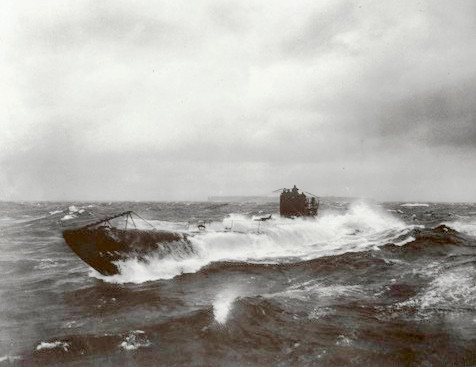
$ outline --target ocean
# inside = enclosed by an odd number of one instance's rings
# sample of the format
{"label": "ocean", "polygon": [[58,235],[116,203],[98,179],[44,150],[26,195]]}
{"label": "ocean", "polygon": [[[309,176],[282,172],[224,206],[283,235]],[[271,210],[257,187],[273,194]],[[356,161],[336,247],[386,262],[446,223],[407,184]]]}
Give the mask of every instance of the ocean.
{"label": "ocean", "polygon": [[[146,202],[73,202],[0,202],[0,366],[447,366],[476,366],[476,204],[322,201],[318,218],[292,219],[279,217],[278,203]],[[121,274],[105,277],[88,266],[69,249],[62,237],[62,230],[89,213],[114,213],[132,209],[154,227],[189,232],[194,253],[172,252],[165,257],[152,253],[142,260],[131,258],[118,264]],[[196,231],[197,223],[206,219],[206,230]],[[254,220],[271,213],[272,219],[265,221]]]}

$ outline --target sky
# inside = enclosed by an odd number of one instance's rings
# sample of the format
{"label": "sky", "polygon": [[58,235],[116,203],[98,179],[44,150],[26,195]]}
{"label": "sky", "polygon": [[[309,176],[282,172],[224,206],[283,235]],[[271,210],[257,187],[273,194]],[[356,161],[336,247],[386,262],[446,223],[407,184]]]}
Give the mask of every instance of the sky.
{"label": "sky", "polygon": [[268,195],[277,188],[297,186],[318,195],[364,197],[380,200],[476,202],[476,4],[473,0],[325,1],[170,0],[166,1],[1,0],[0,9],[0,200],[203,200],[215,195]]}

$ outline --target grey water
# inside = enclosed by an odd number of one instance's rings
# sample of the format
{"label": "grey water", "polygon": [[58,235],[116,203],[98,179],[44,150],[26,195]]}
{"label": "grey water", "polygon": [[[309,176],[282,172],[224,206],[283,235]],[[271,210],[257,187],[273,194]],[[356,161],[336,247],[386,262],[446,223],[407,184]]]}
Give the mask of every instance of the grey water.
{"label": "grey water", "polygon": [[[476,366],[476,204],[412,203],[377,203],[324,201],[317,219],[288,219],[279,217],[277,203],[227,203],[215,206],[207,202],[128,203],[0,202],[0,366],[361,366],[381,365],[410,366]],[[151,254],[146,262],[132,258],[120,264],[121,274],[109,277],[101,275],[80,260],[63,241],[62,231],[81,210],[102,213],[112,213],[130,209],[138,213],[154,226],[190,232],[195,253],[189,257],[178,256],[161,259]],[[196,234],[194,226],[202,218],[209,218],[206,230]],[[273,214],[271,220],[258,224],[254,219],[263,214]],[[232,224],[236,230],[227,232],[219,230]]]}

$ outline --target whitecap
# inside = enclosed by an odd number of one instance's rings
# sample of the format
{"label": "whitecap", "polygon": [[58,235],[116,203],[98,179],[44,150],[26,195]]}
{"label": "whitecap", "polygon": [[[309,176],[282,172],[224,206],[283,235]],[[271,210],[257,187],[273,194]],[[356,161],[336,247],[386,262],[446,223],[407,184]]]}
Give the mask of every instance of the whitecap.
{"label": "whitecap", "polygon": [[429,204],[423,203],[404,203],[406,204],[401,204],[402,207],[429,207]]}
{"label": "whitecap", "polygon": [[76,218],[76,216],[71,214],[68,214],[66,215],[59,220],[63,221],[70,220]]}
{"label": "whitecap", "polygon": [[472,236],[476,236],[476,220],[475,222],[473,218],[469,219],[469,218],[465,220],[460,220],[452,222],[450,222],[442,223],[458,231],[459,232],[467,234]]}
{"label": "whitecap", "polygon": [[271,298],[277,297],[280,298],[292,298],[306,301],[317,297],[321,301],[325,299],[334,299],[340,296],[349,296],[360,297],[365,294],[361,286],[355,285],[343,285],[339,284],[327,285],[312,280],[301,284],[294,285],[281,292],[263,295],[264,297]]}
{"label": "whitecap", "polygon": [[147,347],[151,345],[150,341],[146,338],[145,333],[144,331],[140,330],[136,330],[131,332],[125,337],[125,340],[120,343],[119,347],[123,349],[128,351],[135,350],[142,347]]}
{"label": "whitecap", "polygon": [[[432,280],[427,288],[419,294],[403,302],[397,304],[397,308],[404,307],[417,307],[420,311],[419,316],[428,317],[439,310],[452,309],[474,309],[476,306],[476,286],[474,282],[475,269],[471,266],[457,269],[444,271],[440,273]],[[432,270],[434,274],[436,269]]]}
{"label": "whitecap", "polygon": [[68,211],[69,209],[69,212],[73,213],[78,211],[79,209],[74,205],[70,206],[69,205]]}
{"label": "whitecap", "polygon": [[214,317],[217,322],[221,324],[225,324],[228,318],[228,316],[232,308],[233,303],[238,296],[236,292],[231,290],[227,290],[217,295],[213,303],[213,311]]}
{"label": "whitecap", "polygon": [[48,349],[61,348],[65,351],[68,351],[70,344],[66,342],[58,341],[55,341],[51,342],[41,342],[36,348],[37,351],[44,349]]}
{"label": "whitecap", "polygon": [[395,243],[396,246],[402,246],[408,243],[415,241],[415,237],[411,236],[408,236],[408,237],[404,239],[401,241]]}
{"label": "whitecap", "polygon": [[336,341],[336,345],[341,346],[350,346],[352,343],[352,339],[349,338],[344,335],[339,335]]}

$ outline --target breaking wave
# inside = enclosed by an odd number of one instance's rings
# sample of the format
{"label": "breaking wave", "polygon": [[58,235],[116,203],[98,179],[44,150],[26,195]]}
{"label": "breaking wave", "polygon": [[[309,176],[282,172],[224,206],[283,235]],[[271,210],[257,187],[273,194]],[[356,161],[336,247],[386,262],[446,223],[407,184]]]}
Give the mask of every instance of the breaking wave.
{"label": "breaking wave", "polygon": [[358,285],[325,285],[319,282],[313,281],[308,281],[302,284],[294,285],[283,291],[265,296],[271,298],[289,298],[301,300],[311,300],[318,297],[321,302],[324,298],[333,299],[337,296],[360,296],[363,294],[362,287]]}
{"label": "breaking wave", "polygon": [[51,349],[60,348],[67,352],[70,347],[70,344],[65,342],[59,341],[55,341],[51,342],[41,342],[38,346],[37,344],[36,350],[38,351],[46,349]]}
{"label": "breaking wave", "polygon": [[147,347],[151,345],[150,341],[146,338],[145,333],[144,331],[140,330],[135,330],[126,335],[124,339],[120,344],[119,347],[124,350],[129,351],[137,350],[139,348]]}
{"label": "breaking wave", "polygon": [[473,218],[468,218],[446,223],[445,224],[459,232],[463,233],[476,237],[476,220],[473,216]]}
{"label": "breaking wave", "polygon": [[430,283],[426,289],[419,294],[397,305],[398,308],[405,307],[410,307],[418,309],[418,317],[430,317],[437,313],[446,312],[449,310],[460,310],[458,311],[473,310],[476,306],[476,286],[474,283],[475,269],[473,265],[454,269],[441,271]]}
{"label": "breaking wave", "polygon": [[[369,250],[389,242],[398,242],[405,243],[413,238],[406,239],[406,235],[415,227],[406,224],[380,208],[363,202],[357,202],[351,206],[347,212],[338,214],[333,213],[323,214],[317,219],[302,218],[294,219],[277,217],[265,222],[259,222],[242,215],[231,215],[222,222],[211,223],[206,231],[190,235],[190,240],[195,250],[195,254],[181,254],[179,250],[166,258],[160,258],[154,253],[141,260],[133,258],[116,263],[120,270],[120,274],[105,277],[92,270],[90,274],[107,282],[120,283],[141,283],[147,281],[172,278],[183,273],[194,273],[212,262],[229,261],[242,261],[260,263],[277,263],[310,260],[319,257]],[[219,227],[232,229],[228,231],[215,230]]]}
{"label": "breaking wave", "polygon": [[429,204],[423,203],[404,203],[406,204],[401,204],[402,207],[429,207]]}

